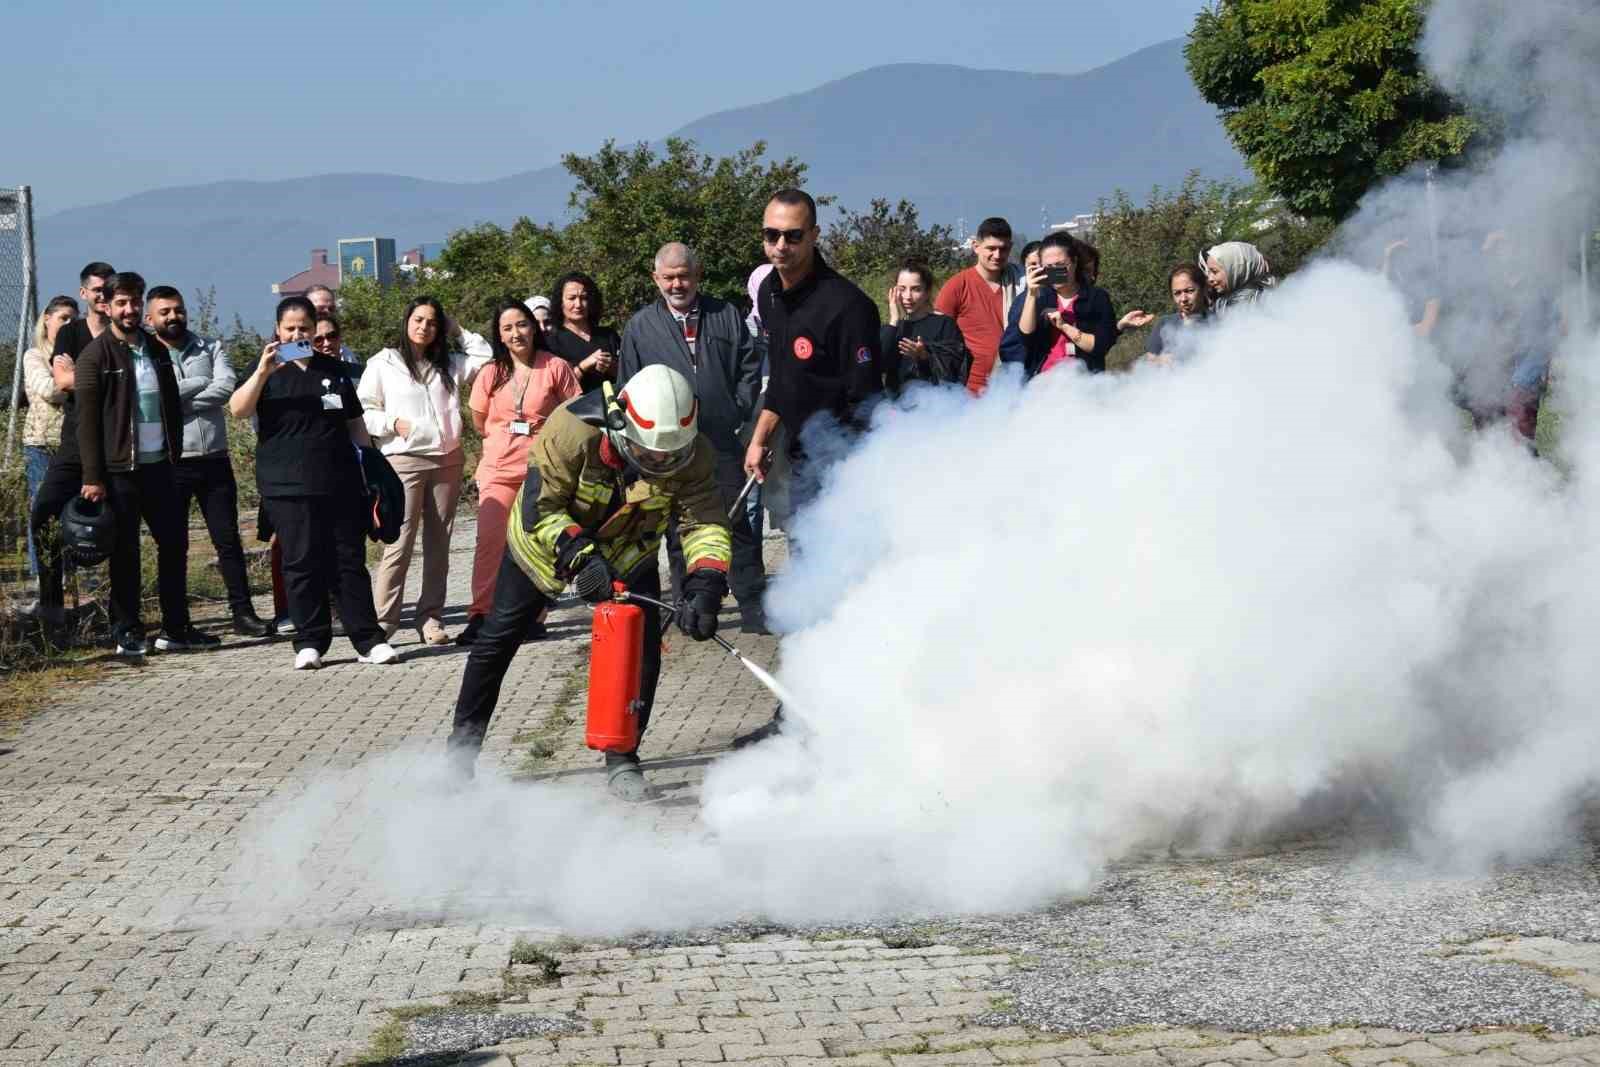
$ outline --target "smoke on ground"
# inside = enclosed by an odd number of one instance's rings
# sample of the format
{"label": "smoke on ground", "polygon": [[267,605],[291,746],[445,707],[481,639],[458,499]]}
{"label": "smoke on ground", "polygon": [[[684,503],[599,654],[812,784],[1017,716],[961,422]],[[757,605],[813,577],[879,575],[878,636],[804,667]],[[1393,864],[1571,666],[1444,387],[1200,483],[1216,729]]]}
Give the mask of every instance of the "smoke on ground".
{"label": "smoke on ground", "polygon": [[[1055,373],[1024,387],[1004,376],[981,402],[928,390],[879,415],[874,433],[832,474],[828,492],[793,531],[805,548],[770,594],[770,615],[785,628],[782,680],[797,696],[792,735],[716,761],[707,774],[698,829],[660,834],[587,790],[486,782],[457,795],[431,785],[408,756],[374,762],[264,811],[245,835],[240,903],[336,913],[334,869],[357,872],[365,893],[420,907],[441,903],[596,933],[751,917],[797,922],[1027,907],[1091,888],[1107,864],[1143,845],[1183,836],[1213,843],[1270,829],[1334,794],[1378,798],[1423,858],[1455,868],[1538,858],[1568,843],[1595,779],[1600,661],[1589,646],[1600,627],[1600,351],[1570,289],[1579,232],[1595,218],[1596,55],[1600,26],[1576,1],[1531,5],[1475,0],[1434,6],[1424,49],[1443,85],[1515,119],[1507,149],[1478,168],[1427,178],[1421,171],[1378,190],[1340,238],[1343,253],[1296,274],[1264,303],[1213,328],[1187,364],[1098,377]],[[1494,382],[1493,322],[1463,335],[1465,314],[1428,342],[1412,330],[1419,306],[1434,298],[1453,311],[1486,305],[1508,268],[1480,252],[1487,231],[1505,228],[1520,269],[1569,308],[1559,370],[1564,471],[1532,455],[1503,425],[1473,432],[1451,395],[1463,381]],[[1396,235],[1408,239],[1399,288],[1373,269]]]}

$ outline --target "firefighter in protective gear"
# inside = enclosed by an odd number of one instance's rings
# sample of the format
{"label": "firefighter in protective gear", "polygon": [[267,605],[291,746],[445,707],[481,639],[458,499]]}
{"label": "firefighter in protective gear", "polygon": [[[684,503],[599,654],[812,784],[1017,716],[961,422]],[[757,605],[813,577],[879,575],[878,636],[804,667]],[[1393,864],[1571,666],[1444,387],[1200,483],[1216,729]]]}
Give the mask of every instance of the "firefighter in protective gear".
{"label": "firefighter in protective gear", "polygon": [[[670,517],[676,516],[689,569],[674,622],[692,639],[707,640],[716,633],[718,608],[726,594],[732,542],[715,477],[715,450],[697,430],[697,405],[690,382],[664,364],[642,369],[615,395],[610,384],[572,400],[551,415],[531,445],[528,478],[513,503],[493,606],[468,657],[449,742],[452,761],[468,773],[481,747],[510,661],[533,621],[568,586],[593,604],[613,596],[613,580],[652,599],[661,597],[657,553]],[[644,604],[645,628],[640,691],[640,734],[647,726],[660,669],[661,622],[659,609]],[[609,788],[626,800],[645,800],[647,790],[636,753],[606,753]]]}

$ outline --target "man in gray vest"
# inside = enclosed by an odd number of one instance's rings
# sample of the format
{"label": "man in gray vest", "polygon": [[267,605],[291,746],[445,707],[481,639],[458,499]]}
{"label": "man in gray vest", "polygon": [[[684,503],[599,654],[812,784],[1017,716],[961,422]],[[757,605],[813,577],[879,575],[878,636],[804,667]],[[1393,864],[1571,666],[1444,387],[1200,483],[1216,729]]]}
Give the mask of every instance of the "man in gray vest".
{"label": "man in gray vest", "polygon": [[[745,481],[740,428],[751,419],[760,393],[760,355],[752,341],[739,308],[699,291],[703,268],[692,248],[674,241],[663,246],[655,256],[653,278],[662,298],[632,316],[623,331],[618,359],[617,388],[645,366],[661,363],[679,372],[693,384],[699,404],[699,429],[714,445],[717,455],[716,477],[725,510],[732,507]],[[742,504],[729,521],[733,538],[730,587],[741,608],[743,632],[767,633],[762,605],[766,582],[760,544]],[[681,588],[684,562],[675,524],[668,528],[668,548],[674,588]]]}
{"label": "man in gray vest", "polygon": [[257,616],[251,598],[242,543],[238,529],[237,485],[228,449],[226,404],[236,385],[236,375],[222,342],[189,332],[184,298],[175,287],[162,285],[149,289],[145,303],[147,325],[168,351],[174,367],[183,422],[181,454],[173,465],[181,525],[186,531],[192,502],[197,500],[217,556],[217,566],[225,585],[235,633],[258,638],[273,632],[269,624]]}

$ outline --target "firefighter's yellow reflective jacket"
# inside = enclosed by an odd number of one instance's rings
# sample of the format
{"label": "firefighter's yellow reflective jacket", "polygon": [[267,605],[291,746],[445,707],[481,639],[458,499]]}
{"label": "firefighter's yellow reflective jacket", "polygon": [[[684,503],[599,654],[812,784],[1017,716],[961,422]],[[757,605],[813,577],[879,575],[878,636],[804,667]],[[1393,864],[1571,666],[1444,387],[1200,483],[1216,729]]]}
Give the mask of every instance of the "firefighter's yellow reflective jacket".
{"label": "firefighter's yellow reflective jacket", "polygon": [[619,577],[627,578],[646,561],[654,564],[670,516],[676,515],[688,571],[708,567],[727,572],[731,557],[731,537],[715,478],[715,455],[706,436],[699,435],[691,462],[670,476],[649,480],[619,466],[600,423],[599,392],[577,398],[552,413],[529,448],[529,474],[510,511],[506,541],[516,563],[544,594],[559,595],[570,576],[556,573],[557,544],[563,534],[590,536]]}

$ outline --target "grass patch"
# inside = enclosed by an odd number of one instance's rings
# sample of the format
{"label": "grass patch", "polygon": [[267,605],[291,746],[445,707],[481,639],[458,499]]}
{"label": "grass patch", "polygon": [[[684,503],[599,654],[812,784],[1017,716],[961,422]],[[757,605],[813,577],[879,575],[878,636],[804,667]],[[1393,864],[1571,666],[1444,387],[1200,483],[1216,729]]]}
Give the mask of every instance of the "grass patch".
{"label": "grass patch", "polygon": [[552,706],[533,729],[520,731],[513,737],[513,744],[526,744],[528,748],[514,777],[537,773],[545,763],[557,754],[560,739],[564,732],[578,721],[577,712],[579,702],[587,688],[587,649],[574,654],[571,666],[563,677]]}
{"label": "grass patch", "polygon": [[936,943],[934,938],[938,931],[930,928],[914,928],[908,930],[886,934],[882,938],[885,947],[892,949],[918,949],[931,947]]}
{"label": "grass patch", "polygon": [[371,1067],[395,1060],[404,1054],[407,1042],[405,1020],[391,1011],[392,1018],[372,1035],[367,1050],[356,1057],[345,1061],[340,1067]]}
{"label": "grass patch", "polygon": [[[509,964],[502,973],[504,995],[508,997],[524,995],[533,988],[547,987],[559,984],[561,973],[561,961],[551,950],[519,937],[512,945],[509,955]],[[517,968],[528,968],[522,972]]]}
{"label": "grass patch", "polygon": [[421,1004],[403,1005],[389,1009],[390,1019],[372,1035],[367,1049],[356,1057],[342,1062],[341,1067],[373,1067],[393,1061],[403,1056],[407,1049],[407,1024],[414,1020],[448,1013],[487,1012],[497,1010],[503,998],[500,994],[483,992],[463,991],[449,994],[448,1004]]}
{"label": "grass patch", "polygon": [[76,688],[99,677],[102,667],[84,662],[87,657],[87,652],[57,654],[64,662],[52,662],[42,658],[36,664],[9,668],[0,675],[0,737],[9,736],[24,719]]}

